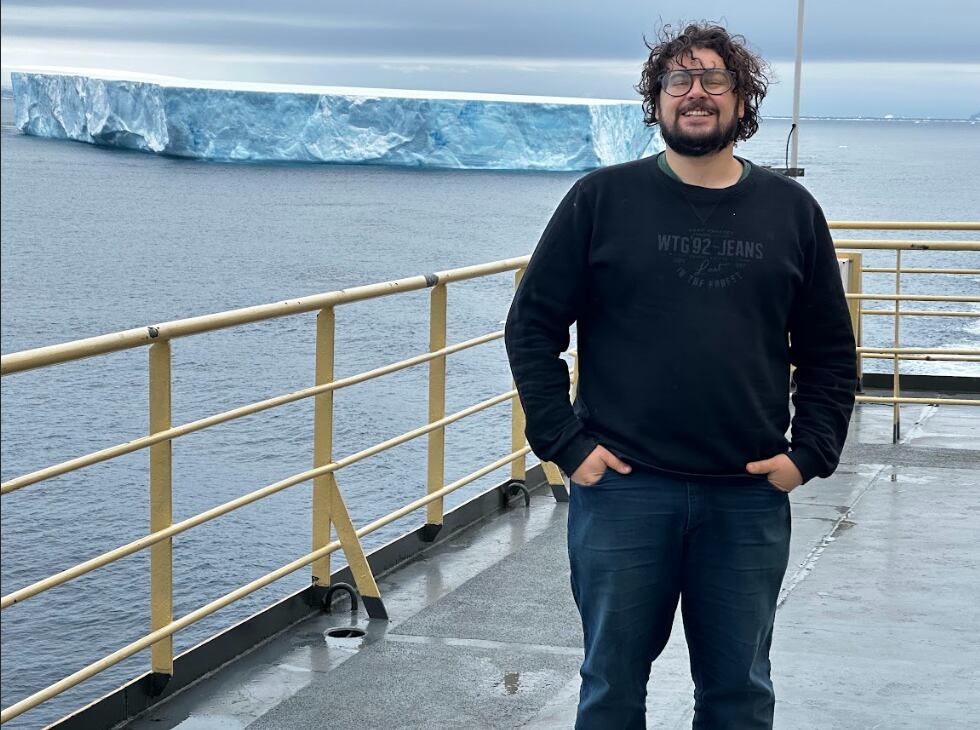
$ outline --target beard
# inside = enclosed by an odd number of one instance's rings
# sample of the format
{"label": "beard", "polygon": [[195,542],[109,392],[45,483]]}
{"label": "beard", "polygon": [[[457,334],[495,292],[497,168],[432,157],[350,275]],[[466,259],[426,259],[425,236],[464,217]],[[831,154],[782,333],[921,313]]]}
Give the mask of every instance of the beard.
{"label": "beard", "polygon": [[678,154],[691,157],[699,157],[719,152],[735,141],[738,129],[738,119],[737,114],[733,112],[732,119],[724,126],[718,117],[713,128],[695,133],[687,133],[680,130],[680,111],[672,124],[660,123],[661,134],[666,145]]}

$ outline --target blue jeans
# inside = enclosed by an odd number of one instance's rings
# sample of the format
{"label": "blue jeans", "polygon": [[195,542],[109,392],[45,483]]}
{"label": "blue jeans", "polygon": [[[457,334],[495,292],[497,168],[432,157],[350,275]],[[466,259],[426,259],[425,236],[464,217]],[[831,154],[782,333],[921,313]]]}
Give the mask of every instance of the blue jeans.
{"label": "blue jeans", "polygon": [[778,594],[788,561],[791,521],[789,496],[760,476],[756,482],[705,484],[664,476],[634,465],[631,473],[623,476],[610,468],[593,487],[572,482],[568,518],[568,543],[572,592],[582,618],[585,656],[581,669],[582,683],[575,729],[580,730],[629,730],[645,728],[646,687],[652,664],[667,644],[679,598],[689,651],[695,702],[693,728],[707,730],[772,728],[775,697],[770,676],[769,653]]}

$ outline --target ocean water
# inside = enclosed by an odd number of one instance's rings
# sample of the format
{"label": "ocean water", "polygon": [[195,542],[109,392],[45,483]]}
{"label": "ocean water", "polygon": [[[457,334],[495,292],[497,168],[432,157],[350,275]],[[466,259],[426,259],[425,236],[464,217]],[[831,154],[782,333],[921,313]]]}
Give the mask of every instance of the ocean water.
{"label": "ocean water", "polygon": [[[157,157],[22,136],[12,125],[12,104],[2,101],[0,188],[2,192],[2,352],[6,353],[153,323],[528,254],[555,206],[579,174],[429,170],[372,167],[214,164]],[[815,121],[804,123],[801,139],[802,182],[815,194],[830,219],[979,219],[980,124],[880,121]],[[144,434],[147,429],[146,353],[142,349],[50,369],[2,379],[2,480]],[[2,590],[5,594],[147,533],[147,455],[143,451],[2,497]],[[11,704],[148,632],[148,555],[139,554],[2,612],[2,704]],[[174,424],[312,385],[315,319],[310,314],[173,342],[173,418]],[[304,401],[174,441],[174,518],[178,521],[312,465],[312,402]],[[177,537],[174,542],[175,616],[180,616],[309,551],[310,488],[300,485]],[[427,291],[342,307],[337,311],[337,376],[348,375],[422,352],[428,347]],[[334,453],[339,458],[426,421],[427,368],[417,368],[337,393]],[[424,438],[340,472],[337,479],[358,527],[425,493]],[[447,482],[510,452],[509,407],[500,406],[447,428]],[[500,329],[513,288],[513,274],[450,286],[450,343]],[[506,391],[511,382],[501,341],[449,358],[447,412]],[[34,727],[54,719],[149,668],[146,651],[17,719],[9,727]],[[176,635],[178,652],[309,582],[309,570],[303,570]],[[902,322],[903,345],[978,347],[978,320],[919,318]],[[767,119],[756,138],[738,152],[761,164],[781,164],[788,122]],[[908,282],[909,292],[980,294],[980,277],[930,277]],[[980,254],[912,252],[904,264],[980,268]],[[977,363],[907,363],[902,371],[979,375]],[[368,550],[421,523],[425,515],[418,513],[363,540]],[[447,509],[506,478],[502,469],[446,499]],[[891,318],[866,320],[865,344],[888,345]],[[894,238],[977,239],[977,234],[909,233]],[[891,276],[871,275],[864,291],[891,291]],[[894,253],[866,254],[867,264],[889,266]],[[865,361],[867,370],[886,370],[885,362]]]}

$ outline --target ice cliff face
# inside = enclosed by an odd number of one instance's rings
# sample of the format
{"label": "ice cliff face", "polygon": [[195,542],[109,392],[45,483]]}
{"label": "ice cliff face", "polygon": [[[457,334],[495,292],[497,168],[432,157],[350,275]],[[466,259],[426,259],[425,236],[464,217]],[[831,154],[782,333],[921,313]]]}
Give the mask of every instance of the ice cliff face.
{"label": "ice cliff face", "polygon": [[11,73],[17,127],[27,134],[185,157],[230,161],[303,161],[478,169],[583,170],[636,159],[661,149],[660,139],[643,123],[640,102],[328,87],[196,83],[159,77],[122,77],[47,71]]}

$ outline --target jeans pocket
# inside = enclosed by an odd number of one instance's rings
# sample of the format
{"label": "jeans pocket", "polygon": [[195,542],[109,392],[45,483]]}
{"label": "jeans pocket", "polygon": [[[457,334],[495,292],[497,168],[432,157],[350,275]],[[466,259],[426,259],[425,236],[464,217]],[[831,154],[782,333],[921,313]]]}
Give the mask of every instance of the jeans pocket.
{"label": "jeans pocket", "polygon": [[781,488],[774,483],[769,480],[768,477],[764,477],[765,484],[771,489],[781,494],[788,495],[789,493],[788,491]]}

